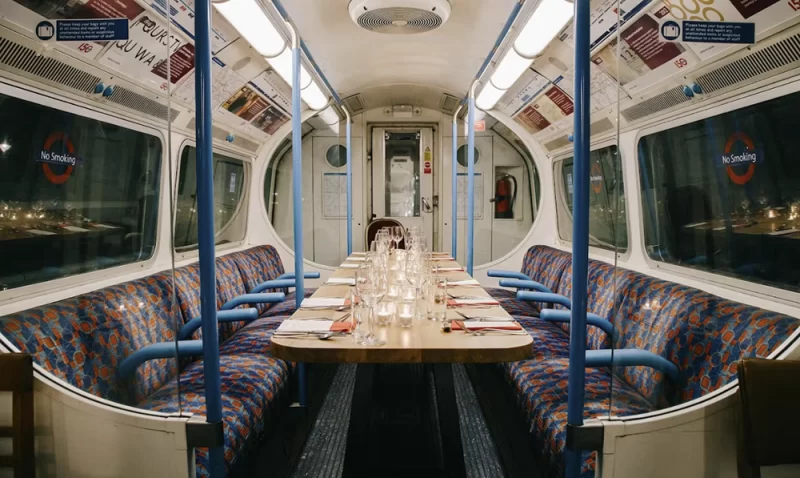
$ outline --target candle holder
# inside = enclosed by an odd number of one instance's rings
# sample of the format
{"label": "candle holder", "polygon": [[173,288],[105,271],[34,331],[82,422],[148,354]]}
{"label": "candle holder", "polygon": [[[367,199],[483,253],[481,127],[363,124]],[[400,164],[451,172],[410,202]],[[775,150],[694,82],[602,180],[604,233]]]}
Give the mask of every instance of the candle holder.
{"label": "candle holder", "polygon": [[376,314],[375,319],[377,324],[381,326],[385,326],[389,324],[393,318],[395,314],[395,303],[390,301],[385,300],[378,303],[376,307]]}

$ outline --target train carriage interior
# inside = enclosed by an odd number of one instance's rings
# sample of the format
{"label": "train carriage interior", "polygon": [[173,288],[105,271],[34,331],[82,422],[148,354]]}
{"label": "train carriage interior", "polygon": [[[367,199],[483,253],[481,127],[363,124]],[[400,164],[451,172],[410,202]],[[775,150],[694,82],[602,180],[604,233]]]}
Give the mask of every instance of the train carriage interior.
{"label": "train carriage interior", "polygon": [[717,478],[800,477],[800,241],[800,162],[794,155],[800,105],[800,1],[791,0],[0,0],[0,478],[223,477]]}

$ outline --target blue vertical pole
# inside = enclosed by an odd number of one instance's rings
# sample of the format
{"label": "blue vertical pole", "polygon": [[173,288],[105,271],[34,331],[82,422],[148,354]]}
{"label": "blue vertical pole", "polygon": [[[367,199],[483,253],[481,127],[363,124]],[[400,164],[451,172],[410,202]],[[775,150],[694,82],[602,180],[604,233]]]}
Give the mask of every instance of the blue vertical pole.
{"label": "blue vertical pole", "polygon": [[462,107],[460,104],[453,115],[452,128],[452,162],[451,181],[452,185],[451,204],[452,211],[451,216],[452,229],[451,252],[453,258],[457,258],[457,235],[458,231],[457,224],[457,211],[458,207],[457,202],[457,167],[458,125],[458,115]]}
{"label": "blue vertical pole", "polygon": [[[586,320],[587,302],[589,205],[590,87],[590,0],[576,0],[574,4],[575,71],[574,84],[574,180],[572,257],[573,263],[569,366],[568,393],[568,424],[574,426],[583,426],[585,373]],[[566,478],[579,478],[581,469],[581,451],[566,450]]]}
{"label": "blue vertical pole", "polygon": [[473,243],[474,235],[474,163],[475,159],[474,154],[474,128],[475,106],[475,89],[478,82],[474,82],[470,89],[468,111],[468,139],[467,143],[468,153],[467,212],[466,262],[466,270],[469,275],[473,275],[473,259],[474,247]]}
{"label": "blue vertical pole", "polygon": [[[215,243],[213,185],[212,90],[211,55],[211,2],[205,1],[196,3],[195,16],[195,45],[196,142],[197,200],[198,234],[203,352],[204,386],[206,405],[207,423],[222,423],[221,387],[215,275]],[[210,475],[215,478],[225,476],[224,448],[219,446],[209,449],[209,461]]]}
{"label": "blue vertical pole", "polygon": [[[297,35],[292,26],[288,25],[292,32],[292,121],[292,161],[294,240],[294,263],[296,283],[295,291],[296,308],[300,308],[301,303],[304,299],[303,226],[302,182],[302,136],[300,75],[301,69],[301,52]],[[299,395],[300,406],[307,406],[306,385],[306,368],[304,363],[300,363],[298,367]]]}
{"label": "blue vertical pole", "polygon": [[349,113],[346,108],[342,108],[345,109],[346,119],[346,153],[347,195],[347,252],[348,258],[352,253],[352,223],[353,219],[352,204],[352,162],[351,139],[351,118]]}

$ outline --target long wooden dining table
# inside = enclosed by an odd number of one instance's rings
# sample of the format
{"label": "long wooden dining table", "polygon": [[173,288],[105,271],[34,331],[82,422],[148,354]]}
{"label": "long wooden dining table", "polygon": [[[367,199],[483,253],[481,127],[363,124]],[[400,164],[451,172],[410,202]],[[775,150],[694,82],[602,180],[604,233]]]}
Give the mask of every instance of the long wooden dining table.
{"label": "long wooden dining table", "polygon": [[[320,340],[316,335],[283,337],[276,334],[272,340],[272,354],[277,358],[289,361],[311,363],[357,363],[356,382],[351,409],[343,476],[395,476],[385,470],[376,471],[362,455],[367,448],[370,420],[369,409],[372,403],[378,364],[421,364],[432,373],[443,465],[448,476],[465,477],[465,468],[452,368],[452,363],[495,363],[521,360],[530,357],[532,340],[528,333],[485,333],[464,330],[464,315],[486,321],[496,319],[512,326],[517,322],[498,304],[477,303],[485,297],[487,302],[494,300],[455,260],[444,254],[434,254],[434,260],[439,267],[438,275],[446,277],[451,298],[448,304],[446,320],[456,328],[447,332],[442,322],[417,317],[410,328],[404,328],[393,321],[387,326],[375,326],[375,335],[386,343],[379,346],[360,345],[349,335],[336,335]],[[340,283],[354,278],[358,265],[364,261],[364,255],[355,253],[348,258],[321,287],[316,290],[311,299],[334,299],[349,298],[352,285]],[[350,313],[350,307],[300,307],[288,320],[327,319],[341,327],[337,320]],[[386,380],[385,373],[379,377]]]}

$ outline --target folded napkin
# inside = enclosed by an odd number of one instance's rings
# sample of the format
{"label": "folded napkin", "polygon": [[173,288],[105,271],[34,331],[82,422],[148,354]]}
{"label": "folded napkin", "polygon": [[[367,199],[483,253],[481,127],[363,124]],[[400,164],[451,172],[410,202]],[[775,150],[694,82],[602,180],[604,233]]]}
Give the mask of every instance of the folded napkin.
{"label": "folded napkin", "polygon": [[346,261],[358,262],[362,262],[366,260],[366,257],[362,256],[351,256],[346,259]]}
{"label": "folded napkin", "polygon": [[366,252],[354,252],[350,255],[355,256],[362,256],[366,255]]}
{"label": "folded napkin", "polygon": [[326,332],[330,330],[334,322],[331,320],[293,320],[284,320],[278,328],[276,332]]}
{"label": "folded napkin", "polygon": [[449,286],[478,286],[480,285],[479,281],[478,281],[474,279],[469,279],[465,280],[453,281],[448,281],[447,284]]}
{"label": "folded napkin", "polygon": [[438,271],[441,272],[459,272],[464,271],[464,268],[460,267],[438,267]]}
{"label": "folded napkin", "polygon": [[326,282],[326,284],[333,285],[355,285],[355,278],[349,277],[330,277]]}
{"label": "folded napkin", "polygon": [[455,307],[459,306],[480,305],[499,305],[499,302],[489,297],[477,299],[452,299],[448,300],[448,306]]}
{"label": "folded napkin", "polygon": [[461,324],[463,323],[468,330],[478,330],[490,328],[492,329],[513,330],[522,330],[521,324],[514,322],[502,321],[494,322],[474,321],[476,322],[464,321],[457,321],[453,320],[451,324],[452,330],[462,330]]}
{"label": "folded napkin", "polygon": [[324,307],[335,307],[347,305],[350,303],[349,299],[343,298],[305,298],[301,304],[301,308]]}
{"label": "folded napkin", "polygon": [[356,269],[360,267],[360,264],[356,263],[344,263],[339,266],[340,268],[349,269]]}

